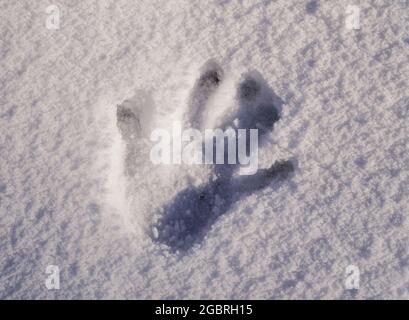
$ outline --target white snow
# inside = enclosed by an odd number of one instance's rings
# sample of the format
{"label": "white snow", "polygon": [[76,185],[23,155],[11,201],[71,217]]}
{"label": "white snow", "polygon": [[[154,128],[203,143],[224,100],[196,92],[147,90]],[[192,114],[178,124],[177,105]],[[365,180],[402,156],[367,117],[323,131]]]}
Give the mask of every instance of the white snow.
{"label": "white snow", "polygon": [[[198,299],[409,298],[409,151],[409,91],[408,87],[409,49],[409,2],[404,0],[309,1],[267,0],[213,0],[105,0],[3,1],[0,7],[0,299],[30,298],[41,299],[84,298],[107,299],[194,298]],[[210,166],[165,165],[155,166],[149,160],[149,130],[130,148],[117,123],[117,105],[125,103],[132,108],[149,107],[142,128],[171,128],[172,121],[181,121],[202,66],[211,60],[217,61],[223,69],[225,80],[211,101],[207,122],[213,125],[220,119],[222,109],[233,114],[237,107],[237,89],[243,75],[257,71],[265,84],[284,102],[280,119],[266,138],[259,155],[259,168],[268,168],[277,160],[293,160],[295,169],[290,177],[236,198],[226,210],[186,252],[175,252],[159,240],[163,231],[157,225],[177,196],[204,185],[212,173]],[[356,291],[345,290],[345,268],[354,264],[360,269],[360,288]],[[46,290],[47,265],[58,265],[61,271],[60,290]],[[60,29],[46,29],[47,7],[52,4],[61,9]],[[360,8],[360,30],[349,30],[346,24],[349,4]],[[224,200],[216,194],[217,205],[211,210],[222,210]]]}

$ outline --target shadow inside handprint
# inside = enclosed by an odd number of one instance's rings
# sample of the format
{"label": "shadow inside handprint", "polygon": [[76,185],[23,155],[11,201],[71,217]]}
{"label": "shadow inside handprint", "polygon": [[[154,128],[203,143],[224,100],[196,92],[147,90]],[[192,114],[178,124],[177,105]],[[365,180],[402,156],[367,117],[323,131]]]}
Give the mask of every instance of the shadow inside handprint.
{"label": "shadow inside handprint", "polygon": [[[199,187],[189,187],[182,191],[169,203],[164,208],[163,216],[156,225],[158,231],[156,241],[166,244],[172,251],[186,251],[196,243],[201,241],[217,218],[229,210],[230,206],[242,197],[269,186],[272,180],[279,181],[284,180],[295,170],[292,161],[280,161],[273,164],[270,168],[258,170],[256,174],[247,176],[239,176],[234,174],[240,164],[228,164],[227,153],[228,149],[225,144],[224,164],[217,164],[213,165],[214,174],[215,178],[204,185]],[[238,89],[237,98],[239,108],[235,115],[227,119],[222,126],[224,130],[228,128],[239,129],[258,129],[259,146],[263,144],[263,137],[272,130],[274,123],[279,120],[283,101],[277,96],[258,72],[254,71],[245,75]],[[249,143],[249,136],[245,141]],[[250,150],[248,144],[246,150]]]}

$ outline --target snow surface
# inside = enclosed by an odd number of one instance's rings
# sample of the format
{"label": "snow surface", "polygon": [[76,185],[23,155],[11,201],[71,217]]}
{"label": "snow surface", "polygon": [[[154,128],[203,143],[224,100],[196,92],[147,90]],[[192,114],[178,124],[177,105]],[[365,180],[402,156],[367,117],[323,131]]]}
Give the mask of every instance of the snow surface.
{"label": "snow surface", "polygon": [[[408,149],[409,91],[408,87],[409,3],[405,0],[345,0],[339,1],[237,0],[204,1],[192,0],[100,0],[12,1],[0,0],[0,298],[60,299],[64,298],[129,299],[175,298],[290,299],[317,298],[409,298],[409,156]],[[177,246],[160,227],[168,209],[181,193],[202,188],[213,171],[209,166],[155,166],[148,160],[149,133],[152,128],[170,128],[173,121],[181,121],[202,68],[208,61],[217,61],[223,70],[223,82],[209,103],[208,123],[215,123],[222,112],[234,114],[240,81],[248,73],[258,74],[267,88],[283,102],[280,118],[265,140],[259,154],[260,168],[268,168],[277,161],[291,161],[294,167],[290,176],[243,193],[237,198],[186,246]],[[122,123],[118,105],[142,114],[141,129],[133,132],[130,125]],[[58,265],[61,271],[61,290],[47,290],[45,283],[47,265]],[[357,265],[361,273],[359,291],[345,290],[345,267]],[[344,25],[349,4],[360,7],[360,30],[350,30]],[[55,4],[61,11],[60,30],[46,29],[47,6]],[[215,197],[216,209],[223,200]]]}

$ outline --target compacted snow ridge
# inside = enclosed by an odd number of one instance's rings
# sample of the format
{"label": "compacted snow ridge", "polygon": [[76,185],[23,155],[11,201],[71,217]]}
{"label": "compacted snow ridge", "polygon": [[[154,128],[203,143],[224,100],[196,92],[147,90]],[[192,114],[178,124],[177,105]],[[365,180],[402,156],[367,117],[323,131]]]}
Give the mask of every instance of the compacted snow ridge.
{"label": "compacted snow ridge", "polygon": [[[0,299],[409,299],[409,0],[308,1],[268,0],[106,0],[0,1]],[[241,164],[155,164],[152,160],[152,132],[158,129],[172,131],[176,123],[182,128],[258,129],[258,168],[254,175],[241,175]],[[48,287],[52,266],[58,267],[59,289]],[[350,270],[358,271],[359,287],[349,288]]]}

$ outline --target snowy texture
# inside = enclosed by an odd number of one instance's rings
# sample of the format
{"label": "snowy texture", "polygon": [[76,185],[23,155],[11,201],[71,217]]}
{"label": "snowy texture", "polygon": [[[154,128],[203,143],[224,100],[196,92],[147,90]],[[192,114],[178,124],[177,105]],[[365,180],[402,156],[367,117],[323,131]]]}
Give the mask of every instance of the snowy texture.
{"label": "snowy texture", "polygon": [[[409,2],[404,0],[309,1],[267,0],[137,0],[106,0],[0,1],[0,299],[124,298],[166,298],[298,299],[311,298],[409,298],[409,124],[408,54],[409,50]],[[204,66],[217,64],[221,74],[213,77],[218,89],[211,89],[202,122],[214,127],[240,114],[240,89],[247,75],[256,75],[257,81],[279,109],[272,119],[275,125],[267,130],[259,153],[260,177],[248,182],[221,181],[226,197],[210,182],[215,170],[212,166],[153,165],[149,158],[151,129],[171,128],[173,121],[183,121],[194,105],[201,109],[203,97],[195,95]],[[360,267],[360,290],[345,289],[345,268],[350,265]],[[61,271],[60,290],[46,290],[47,265],[58,265]],[[360,29],[348,28],[349,4],[359,7]],[[52,4],[61,12],[59,29],[47,28]],[[180,213],[191,209],[201,212],[219,210],[205,219],[187,218]],[[200,223],[189,235],[179,221]],[[203,192],[212,200],[196,209]]]}

